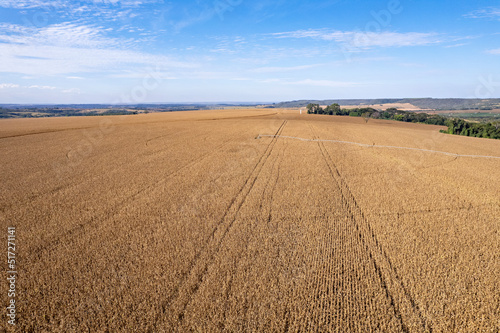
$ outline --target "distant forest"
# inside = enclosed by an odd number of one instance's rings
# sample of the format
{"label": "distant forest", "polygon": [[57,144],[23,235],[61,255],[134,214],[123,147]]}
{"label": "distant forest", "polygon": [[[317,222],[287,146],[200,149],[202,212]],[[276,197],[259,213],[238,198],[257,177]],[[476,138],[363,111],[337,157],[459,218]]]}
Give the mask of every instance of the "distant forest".
{"label": "distant forest", "polygon": [[500,139],[500,123],[470,123],[462,119],[448,119],[447,122],[448,130],[443,132],[451,134],[468,136],[486,138],[496,139]]}
{"label": "distant forest", "polygon": [[152,112],[164,112],[187,111],[202,110],[227,107],[230,106],[249,106],[246,104],[239,104],[235,105],[225,104],[149,104],[127,105],[80,104],[56,105],[26,105],[4,104],[0,106],[0,118],[27,118],[50,117],[85,116],[127,115]]}
{"label": "distant forest", "polygon": [[362,108],[342,109],[338,103],[334,103],[324,108],[318,104],[310,103],[307,106],[307,112],[310,114],[319,114],[343,116],[363,117],[367,122],[370,118],[377,119],[383,119],[426,124],[448,126],[448,130],[442,131],[444,133],[485,138],[500,139],[500,123],[470,123],[462,119],[451,118],[447,118],[439,115],[435,115],[405,111],[394,108],[390,108],[384,111],[380,111],[370,107]]}
{"label": "distant forest", "polygon": [[362,117],[368,120],[369,118],[380,119],[394,120],[407,122],[422,123],[436,125],[445,125],[448,118],[438,115],[431,115],[424,113],[418,113],[400,110],[394,108],[390,108],[384,111],[380,111],[370,107],[362,108],[342,109],[339,104],[335,103],[324,108],[323,108],[318,104],[311,103],[307,105],[307,112],[310,114],[321,114],[334,115],[347,116]]}
{"label": "distant forest", "polygon": [[386,98],[388,99],[348,99],[326,100],[301,100],[277,103],[273,105],[277,108],[291,108],[304,107],[310,104],[329,105],[333,104],[358,106],[361,105],[375,105],[391,103],[409,103],[421,109],[444,110],[485,110],[500,109],[500,99],[471,99],[449,98],[444,99],[428,98],[415,98],[393,99]]}

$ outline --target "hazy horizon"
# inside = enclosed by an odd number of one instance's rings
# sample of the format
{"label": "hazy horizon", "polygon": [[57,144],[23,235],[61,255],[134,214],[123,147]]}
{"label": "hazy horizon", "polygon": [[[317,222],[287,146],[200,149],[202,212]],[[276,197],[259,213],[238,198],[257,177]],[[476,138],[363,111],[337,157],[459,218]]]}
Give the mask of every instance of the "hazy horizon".
{"label": "hazy horizon", "polygon": [[399,98],[382,97],[378,98],[364,98],[342,99],[329,98],[323,99],[298,99],[283,101],[212,101],[214,102],[204,101],[178,102],[179,101],[167,102],[154,102],[133,103],[129,104],[125,103],[52,103],[49,102],[45,103],[0,103],[0,106],[8,106],[12,105],[23,106],[31,106],[29,105],[41,106],[52,105],[50,106],[79,105],[96,105],[129,106],[152,105],[219,105],[240,106],[270,105],[274,104],[295,102],[302,101],[313,101],[317,102],[330,101],[351,101],[355,100],[374,101],[383,100],[426,99],[442,100],[453,99],[461,100],[466,99],[495,100],[499,98],[479,99],[481,98],[449,98],[445,97],[441,98],[419,97],[411,98]]}

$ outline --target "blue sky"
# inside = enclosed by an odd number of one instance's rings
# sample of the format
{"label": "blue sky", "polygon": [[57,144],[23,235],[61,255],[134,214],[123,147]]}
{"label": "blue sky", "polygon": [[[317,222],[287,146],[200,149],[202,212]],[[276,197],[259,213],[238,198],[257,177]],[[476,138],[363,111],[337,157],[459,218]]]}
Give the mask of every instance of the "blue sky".
{"label": "blue sky", "polygon": [[500,98],[500,4],[496,1],[360,0],[340,1],[197,0],[172,1],[162,0],[91,0],[73,1],[51,0],[0,0],[0,103],[110,103],[195,102],[274,102],[298,99],[433,97]]}

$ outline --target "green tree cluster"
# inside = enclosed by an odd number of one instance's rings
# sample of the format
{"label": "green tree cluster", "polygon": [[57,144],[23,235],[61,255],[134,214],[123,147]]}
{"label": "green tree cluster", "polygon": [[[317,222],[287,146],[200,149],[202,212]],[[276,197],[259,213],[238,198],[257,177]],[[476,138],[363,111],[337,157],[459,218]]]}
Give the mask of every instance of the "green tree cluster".
{"label": "green tree cluster", "polygon": [[330,105],[323,109],[319,104],[309,103],[307,106],[307,112],[310,114],[320,114],[344,116],[362,117],[368,120],[369,118],[393,120],[408,122],[438,125],[446,125],[447,118],[439,115],[432,115],[425,113],[419,113],[400,110],[396,108],[389,108],[384,111],[380,111],[370,107],[345,109],[341,109],[339,104],[335,103]]}
{"label": "green tree cluster", "polygon": [[470,123],[462,119],[449,119],[447,122],[448,130],[445,132],[451,134],[476,137],[496,139],[500,139],[500,123],[487,123],[483,124],[479,123]]}
{"label": "green tree cluster", "polygon": [[309,103],[307,106],[307,113],[310,114],[323,114],[323,110],[320,106],[319,104]]}

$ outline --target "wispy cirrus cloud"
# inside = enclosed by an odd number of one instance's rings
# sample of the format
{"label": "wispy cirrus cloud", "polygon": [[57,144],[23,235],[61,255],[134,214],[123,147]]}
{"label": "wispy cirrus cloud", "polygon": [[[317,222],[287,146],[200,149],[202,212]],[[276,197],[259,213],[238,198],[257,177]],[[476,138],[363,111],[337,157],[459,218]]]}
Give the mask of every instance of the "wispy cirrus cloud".
{"label": "wispy cirrus cloud", "polygon": [[60,0],[0,0],[0,7],[8,8],[21,9],[44,8],[72,8],[77,9],[86,6],[108,6],[123,7],[136,8],[143,5],[158,3],[163,3],[163,0],[82,0],[78,1]]}
{"label": "wispy cirrus cloud", "polygon": [[56,87],[43,85],[44,86],[36,85],[31,85],[29,86],[28,87],[28,88],[33,89],[51,90],[53,90],[57,89]]}
{"label": "wispy cirrus cloud", "polygon": [[130,43],[134,40],[127,40],[114,38],[110,38],[105,36],[106,29],[100,26],[82,25],[66,22],[64,23],[51,25],[40,28],[0,23],[0,42],[9,43],[20,45],[34,45],[57,46],[89,48],[114,47],[122,47]]}
{"label": "wispy cirrus cloud", "polygon": [[32,26],[44,26],[62,20],[77,20],[85,22],[94,22],[98,20],[106,22],[120,22],[122,26],[126,26],[129,21],[137,17],[141,17],[151,21],[151,17],[155,17],[154,10],[147,6],[153,4],[164,4],[164,0],[82,0],[78,1],[60,0],[0,0],[0,7],[20,10],[24,16],[23,21]]}
{"label": "wispy cirrus cloud", "polygon": [[0,83],[0,89],[18,88],[21,86],[17,84],[7,83]]}
{"label": "wispy cirrus cloud", "polygon": [[349,87],[360,86],[361,84],[356,82],[342,81],[325,80],[321,80],[305,79],[306,80],[301,80],[292,82],[288,82],[288,84],[300,85],[309,86],[327,87],[336,88]]}
{"label": "wispy cirrus cloud", "polygon": [[21,86],[23,85],[8,83],[1,83],[0,85],[0,89],[30,89],[49,90],[55,90],[58,88],[57,87],[42,85],[44,86],[39,85]]}
{"label": "wispy cirrus cloud", "polygon": [[456,43],[458,44],[454,44],[443,46],[446,48],[452,48],[464,46],[469,45],[466,43]]}
{"label": "wispy cirrus cloud", "polygon": [[65,89],[61,90],[62,93],[69,94],[80,94],[83,92],[80,89],[76,88],[71,88],[69,89]]}
{"label": "wispy cirrus cloud", "polygon": [[293,66],[285,67],[261,67],[250,70],[251,72],[260,73],[267,73],[284,72],[288,72],[299,71],[316,67],[323,65],[321,64],[312,64],[308,65]]}
{"label": "wispy cirrus cloud", "polygon": [[465,17],[470,18],[480,19],[481,18],[500,19],[500,8],[490,7],[488,8],[487,8],[476,10],[464,15]]}
{"label": "wispy cirrus cloud", "polygon": [[270,83],[277,84],[298,86],[315,87],[341,88],[352,87],[358,87],[364,85],[363,83],[350,81],[321,80],[315,79],[309,79],[295,80],[288,78],[289,79],[275,78],[267,78],[269,79],[253,80],[261,83]]}
{"label": "wispy cirrus cloud", "polygon": [[[156,55],[140,52],[126,50],[100,49],[95,48],[87,49],[54,46],[32,45],[25,45],[17,46],[13,49],[6,44],[0,43],[0,54],[2,54],[2,60],[0,63],[0,72],[4,72],[31,75],[53,75],[79,73],[101,73],[114,72],[121,69],[125,66],[129,69],[133,69],[140,72],[145,71],[149,68],[161,68],[165,70],[172,68],[196,68],[197,64],[190,63],[173,60],[166,56]],[[45,54],[46,59],[35,59],[22,56],[24,55],[38,54]]]}
{"label": "wispy cirrus cloud", "polygon": [[71,23],[55,24],[40,28],[0,23],[0,53],[2,57],[0,64],[0,72],[21,73],[31,75],[45,75],[68,74],[82,72],[102,72],[111,71],[125,64],[142,67],[162,67],[189,68],[196,67],[196,64],[173,60],[163,55],[155,55],[134,50],[133,46],[138,40],[131,39],[107,37],[107,33],[110,29],[99,26]]}
{"label": "wispy cirrus cloud", "polygon": [[488,50],[487,53],[495,55],[500,55],[500,48],[498,49],[496,49]]}
{"label": "wispy cirrus cloud", "polygon": [[410,32],[406,33],[390,32],[370,32],[348,31],[333,31],[325,29],[312,29],[310,30],[298,30],[296,31],[273,33],[269,35],[275,38],[310,38],[319,40],[330,41],[353,46],[357,48],[388,47],[421,46],[441,43],[444,41],[442,35],[437,33],[432,33]]}
{"label": "wispy cirrus cloud", "polygon": [[57,1],[35,0],[0,0],[0,7],[6,8],[23,9],[28,9],[46,7],[50,7],[54,8],[59,7],[64,3],[61,1]]}

